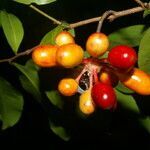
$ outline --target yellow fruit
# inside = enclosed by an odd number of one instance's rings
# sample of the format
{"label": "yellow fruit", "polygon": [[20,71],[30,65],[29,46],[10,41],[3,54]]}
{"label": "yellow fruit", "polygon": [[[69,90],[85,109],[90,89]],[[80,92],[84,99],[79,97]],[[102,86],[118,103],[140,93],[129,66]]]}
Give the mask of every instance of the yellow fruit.
{"label": "yellow fruit", "polygon": [[96,32],[96,33],[91,34],[88,38],[86,44],[86,49],[90,55],[94,57],[98,57],[104,54],[107,50],[109,46],[109,42],[108,38],[105,34]]}
{"label": "yellow fruit", "polygon": [[56,36],[55,41],[56,45],[60,46],[63,45],[73,43],[75,43],[75,41],[73,37],[70,33],[66,31],[63,31],[61,32]]}
{"label": "yellow fruit", "polygon": [[56,57],[58,64],[60,64],[62,67],[67,68],[72,68],[79,65],[82,61],[84,56],[84,53],[82,48],[76,44],[65,44],[67,45],[63,45],[59,47],[57,53],[56,52]]}
{"label": "yellow fruit", "polygon": [[81,111],[81,112],[87,115],[92,114],[95,110],[95,105],[92,99],[91,94],[91,90],[86,90],[86,91],[82,93],[79,99],[79,107]]}

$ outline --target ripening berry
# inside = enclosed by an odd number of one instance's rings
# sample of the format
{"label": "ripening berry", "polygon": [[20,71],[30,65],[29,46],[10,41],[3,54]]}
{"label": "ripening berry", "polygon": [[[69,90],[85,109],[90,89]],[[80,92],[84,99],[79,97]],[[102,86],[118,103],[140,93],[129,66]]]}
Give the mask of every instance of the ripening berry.
{"label": "ripening berry", "polygon": [[117,86],[119,80],[117,76],[111,69],[104,67],[103,67],[100,72],[99,77],[100,82],[110,85],[114,87]]}
{"label": "ripening berry", "polygon": [[79,107],[82,113],[88,115],[92,114],[95,110],[95,105],[92,99],[91,94],[91,90],[87,90],[85,91],[81,94],[81,95],[79,99]]}
{"label": "ripening berry", "polygon": [[56,58],[59,65],[65,68],[72,68],[79,65],[82,61],[84,56],[84,52],[82,48],[79,45],[75,44],[67,44],[63,45],[59,47],[57,52],[56,54]]}
{"label": "ripening berry", "polygon": [[132,90],[141,95],[150,95],[150,78],[149,74],[148,74],[141,70],[137,68],[132,68],[134,69],[129,72],[130,73],[123,74],[125,73],[117,73],[118,76],[120,81],[122,82],[122,84]]}
{"label": "ripening berry", "polygon": [[56,36],[55,41],[56,45],[60,46],[63,45],[73,43],[75,43],[75,41],[73,37],[70,33],[66,31],[63,31],[61,32]]}
{"label": "ripening berry", "polygon": [[104,54],[107,50],[109,46],[109,42],[108,37],[103,33],[99,33],[98,32],[91,34],[88,38],[86,44],[86,49],[90,55],[94,57],[98,57]]}
{"label": "ripening berry", "polygon": [[78,86],[77,82],[73,79],[71,78],[65,78],[61,80],[58,85],[58,89],[61,94],[65,96],[71,96],[75,94],[77,92]]}
{"label": "ripening berry", "polygon": [[44,46],[39,46],[33,50],[32,54],[32,58],[35,64],[36,64],[41,67],[52,67],[57,65],[56,60],[56,53],[58,49],[58,47],[57,46],[49,45],[42,45]]}

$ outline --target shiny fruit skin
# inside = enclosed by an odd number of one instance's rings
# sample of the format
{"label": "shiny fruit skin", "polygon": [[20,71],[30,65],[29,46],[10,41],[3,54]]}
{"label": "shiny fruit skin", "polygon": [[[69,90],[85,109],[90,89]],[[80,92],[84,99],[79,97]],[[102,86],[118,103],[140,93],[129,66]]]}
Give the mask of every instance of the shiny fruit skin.
{"label": "shiny fruit skin", "polygon": [[105,34],[96,32],[96,33],[91,34],[88,38],[86,44],[86,49],[90,55],[94,57],[98,57],[104,54],[107,50],[109,46],[109,42],[108,38]]}
{"label": "shiny fruit skin", "polygon": [[116,104],[116,95],[114,90],[110,85],[99,82],[93,86],[92,91],[92,98],[96,105],[105,110],[106,109],[113,109]]}
{"label": "shiny fruit skin", "polygon": [[77,82],[73,79],[71,78],[65,78],[61,80],[58,85],[58,89],[61,94],[65,96],[72,96],[77,92],[78,86]]}
{"label": "shiny fruit skin", "polygon": [[114,74],[112,70],[111,72],[111,69],[103,67],[100,72],[99,77],[100,82],[110,85],[114,87],[117,86],[117,85],[119,81],[119,80],[116,74],[115,73]]}
{"label": "shiny fruit skin", "polygon": [[75,43],[75,41],[73,37],[70,33],[66,31],[63,31],[61,32],[56,36],[55,41],[56,45],[60,46],[63,45],[73,43]]}
{"label": "shiny fruit skin", "polygon": [[150,76],[148,74],[141,70],[137,68],[134,68],[131,72],[127,74],[123,74],[119,73],[118,76],[120,80],[124,85],[125,86],[132,90],[141,95],[150,95]]}
{"label": "shiny fruit skin", "polygon": [[128,69],[134,66],[137,60],[137,55],[134,49],[128,46],[124,45],[118,45],[120,46],[115,46],[115,47],[111,49],[108,55],[108,60],[112,66],[113,66],[119,69]]}
{"label": "shiny fruit skin", "polygon": [[95,110],[95,105],[92,99],[91,94],[91,90],[87,90],[85,91],[81,94],[81,95],[79,99],[79,108],[82,113],[88,115],[92,114]]}
{"label": "shiny fruit skin", "polygon": [[72,68],[79,65],[82,61],[84,56],[84,52],[82,48],[79,45],[75,44],[65,44],[67,45],[63,45],[59,47],[57,52],[56,54],[56,58],[59,65],[65,68]]}
{"label": "shiny fruit skin", "polygon": [[58,47],[57,46],[49,45],[42,45],[44,46],[39,46],[33,50],[32,54],[32,58],[35,64],[36,64],[41,67],[52,67],[57,65],[56,58],[56,53],[58,49]]}

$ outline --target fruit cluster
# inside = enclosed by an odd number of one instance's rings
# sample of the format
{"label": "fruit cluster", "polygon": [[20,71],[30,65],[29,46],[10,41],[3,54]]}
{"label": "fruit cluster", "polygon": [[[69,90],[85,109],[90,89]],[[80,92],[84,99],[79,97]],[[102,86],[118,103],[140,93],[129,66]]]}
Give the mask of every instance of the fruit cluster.
{"label": "fruit cluster", "polygon": [[[75,78],[65,78],[60,81],[58,85],[58,89],[61,94],[65,96],[72,96],[77,93],[80,93],[79,102],[79,107],[81,111],[85,114],[90,114],[94,112],[96,107],[100,107],[102,109],[115,109],[117,105],[117,100],[114,88],[118,83],[119,81],[125,86],[139,94],[144,95],[150,95],[150,76],[143,71],[135,67],[137,60],[137,56],[136,51],[132,48],[128,46],[124,45],[120,45],[113,47],[109,52],[108,50],[109,46],[109,42],[108,38],[105,34],[97,32],[90,35],[86,42],[86,51],[92,56],[88,58],[84,58],[84,51],[80,46],[76,44],[74,38],[70,33],[66,31],[62,31],[56,36],[55,41],[56,45],[46,45],[40,46],[35,49],[32,54],[32,58],[34,62],[38,65],[42,67],[51,67],[58,66],[66,68],[72,68],[82,66],[82,70],[79,75]],[[101,58],[101,56],[107,52],[108,51],[108,58]]]}

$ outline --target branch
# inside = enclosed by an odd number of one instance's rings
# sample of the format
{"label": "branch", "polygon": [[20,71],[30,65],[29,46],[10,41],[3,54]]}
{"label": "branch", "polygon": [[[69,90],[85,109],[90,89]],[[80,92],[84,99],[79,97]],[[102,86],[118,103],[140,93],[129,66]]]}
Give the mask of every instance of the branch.
{"label": "branch", "polygon": [[[124,16],[130,15],[136,13],[138,13],[145,10],[145,8],[145,7],[144,8],[140,6],[141,7],[137,7],[121,11],[116,12],[114,11],[113,10],[114,13],[106,18],[110,21],[112,21],[117,18]],[[80,21],[75,23],[71,23],[68,28],[74,28],[85,25],[91,23],[95,22],[100,21],[101,17],[102,16],[98,17],[97,17],[85,20]],[[17,55],[10,58],[0,60],[0,63],[9,62],[9,63],[20,57],[26,55],[28,55],[37,47],[39,46],[36,46],[23,52],[18,53]],[[34,6],[32,5],[30,5],[30,7],[39,13],[55,23],[59,25],[63,23],[59,21],[45,13]],[[144,3],[144,6],[147,6],[146,7],[146,8],[150,8],[150,5],[148,3]]]}
{"label": "branch", "polygon": [[[136,13],[138,13],[145,10],[144,9],[143,7],[136,7],[134,8],[129,9],[121,11],[119,11],[112,14],[114,15],[110,15],[107,19],[110,21],[112,21],[116,19],[117,18],[124,16],[130,15]],[[100,17],[97,17],[89,19],[74,23],[70,24],[70,28],[74,28],[85,25],[91,23],[99,21],[101,19],[101,15]]]}
{"label": "branch", "polygon": [[52,17],[39,9],[31,4],[32,5],[28,6],[37,12],[50,20],[54,22],[54,23],[59,25],[63,23],[58,20]]}
{"label": "branch", "polygon": [[133,0],[143,8],[145,8],[145,4],[140,0]]}
{"label": "branch", "polygon": [[[141,2],[143,5],[138,7],[135,7],[130,9],[119,11],[117,13],[117,11],[108,17],[107,19],[111,21],[115,20],[115,19],[120,17],[125,16],[136,13],[140,12],[145,10],[145,7],[148,7],[149,9],[150,5],[149,7],[148,3],[143,3]],[[100,21],[101,17],[101,16],[97,17],[96,17],[80,21],[75,23],[71,23],[68,27],[69,28],[74,28],[88,24]],[[54,18],[42,11],[36,7],[32,5],[28,6],[40,14],[52,21],[56,24],[58,25],[62,24],[62,22]],[[138,1],[139,3],[139,0],[135,0],[136,2]],[[142,6],[144,5],[144,7]]]}
{"label": "branch", "polygon": [[0,60],[0,64],[1,63],[7,62],[10,63],[16,59],[22,56],[29,55],[34,49],[38,47],[39,46],[36,46],[30,49],[28,49],[23,52],[21,52],[14,56],[9,58]]}
{"label": "branch", "polygon": [[115,11],[110,10],[103,13],[105,14],[102,15],[97,27],[97,32],[101,32],[101,29],[104,21],[107,17],[111,15],[115,15]]}

